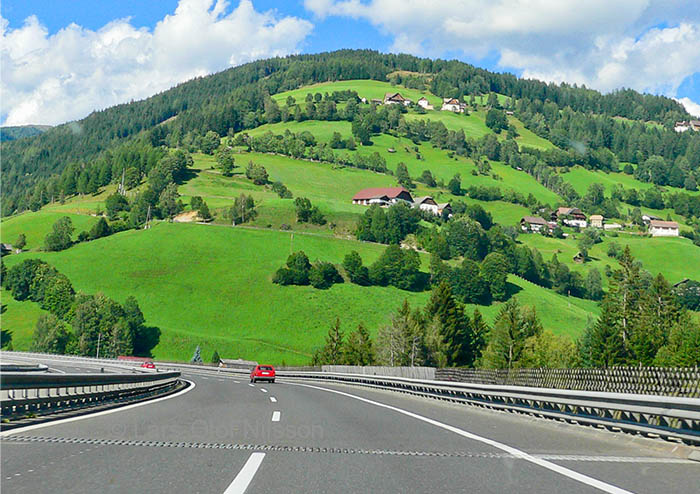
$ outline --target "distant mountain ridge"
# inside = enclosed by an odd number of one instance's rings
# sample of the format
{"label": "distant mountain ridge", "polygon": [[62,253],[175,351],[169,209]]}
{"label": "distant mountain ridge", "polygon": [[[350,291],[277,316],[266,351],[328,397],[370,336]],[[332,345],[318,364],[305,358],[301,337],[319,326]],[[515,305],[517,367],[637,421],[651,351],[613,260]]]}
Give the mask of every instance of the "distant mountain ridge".
{"label": "distant mountain ridge", "polygon": [[50,125],[36,125],[28,124],[30,125],[14,126],[4,126],[0,127],[0,142],[10,141],[26,137],[32,137],[40,134],[52,128]]}

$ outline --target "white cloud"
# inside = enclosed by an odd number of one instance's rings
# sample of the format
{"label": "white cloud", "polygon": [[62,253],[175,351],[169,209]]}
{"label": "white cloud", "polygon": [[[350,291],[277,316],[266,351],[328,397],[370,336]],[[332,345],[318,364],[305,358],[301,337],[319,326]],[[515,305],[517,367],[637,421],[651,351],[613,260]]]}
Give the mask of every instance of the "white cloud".
{"label": "white cloud", "polygon": [[604,91],[625,87],[673,96],[684,78],[700,71],[700,3],[680,0],[567,0],[442,0],[437,9],[434,0],[305,0],[305,7],[319,17],[343,16],[366,20],[394,39],[392,50],[430,56],[459,52],[474,57],[481,57],[494,52],[500,54],[500,67],[521,71],[523,76],[558,82],[563,81],[582,84]]}
{"label": "white cloud", "polygon": [[34,124],[55,124],[82,117],[94,110],[149,96],[183,81],[257,59],[294,53],[314,27],[309,21],[293,17],[281,17],[272,12],[257,12],[249,0],[243,0],[232,10],[225,0],[180,0],[174,14],[165,16],[152,30],[133,27],[128,19],[116,20],[95,31],[72,24],[51,35],[35,16],[29,17],[21,28],[9,29],[7,20],[1,19],[2,38],[0,50],[3,123],[7,125]]}
{"label": "white cloud", "polygon": [[682,98],[675,99],[679,102],[685,107],[686,111],[697,118],[700,118],[700,104],[696,103],[689,98],[686,97]]}

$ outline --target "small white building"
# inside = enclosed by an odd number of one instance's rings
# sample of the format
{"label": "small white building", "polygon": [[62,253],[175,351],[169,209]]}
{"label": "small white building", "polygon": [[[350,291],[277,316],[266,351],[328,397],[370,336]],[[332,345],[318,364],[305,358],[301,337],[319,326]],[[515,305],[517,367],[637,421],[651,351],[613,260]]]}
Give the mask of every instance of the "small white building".
{"label": "small white building", "polygon": [[666,236],[675,237],[679,236],[679,226],[677,222],[656,220],[651,220],[649,224],[649,232],[652,236],[657,237]]}
{"label": "small white building", "polygon": [[432,197],[428,196],[425,196],[416,198],[413,204],[413,208],[419,208],[420,210],[427,211],[437,216],[440,215],[438,204],[436,202]]}
{"label": "small white building", "polygon": [[418,105],[426,110],[434,110],[434,106],[430,104],[430,102],[425,97],[421,97],[417,102]]}
{"label": "small white building", "polygon": [[603,225],[604,230],[614,230],[621,229],[622,227],[622,225],[617,223],[607,223]]}
{"label": "small white building", "polygon": [[443,103],[440,111],[451,111],[457,113],[462,113],[466,110],[466,105],[455,98],[443,98]]}
{"label": "small white building", "polygon": [[591,226],[597,228],[603,228],[603,224],[604,218],[602,215],[591,215],[589,218]]}

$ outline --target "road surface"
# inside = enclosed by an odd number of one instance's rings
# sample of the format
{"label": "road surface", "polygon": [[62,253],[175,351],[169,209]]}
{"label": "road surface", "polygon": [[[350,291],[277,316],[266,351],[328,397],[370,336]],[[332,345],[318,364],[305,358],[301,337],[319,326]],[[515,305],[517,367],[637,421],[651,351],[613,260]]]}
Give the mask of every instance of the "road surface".
{"label": "road surface", "polygon": [[[419,492],[528,493],[697,493],[700,482],[700,463],[673,457],[666,443],[657,449],[629,436],[523,416],[415,397],[394,392],[323,382],[278,379],[275,384],[249,384],[248,379],[209,371],[183,371],[183,377],[196,385],[174,396],[75,420],[16,432],[2,438],[2,491],[16,493],[65,492],[191,492],[214,493],[337,492],[396,493]],[[69,370],[73,365],[42,361],[56,370]],[[75,364],[83,370],[90,364]]]}

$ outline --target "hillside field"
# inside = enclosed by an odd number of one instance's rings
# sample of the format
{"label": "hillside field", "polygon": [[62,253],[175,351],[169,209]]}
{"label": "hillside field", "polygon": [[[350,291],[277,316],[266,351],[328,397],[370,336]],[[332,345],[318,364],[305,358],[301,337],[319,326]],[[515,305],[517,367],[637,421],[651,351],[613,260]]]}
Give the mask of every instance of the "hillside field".
{"label": "hillside field", "polygon": [[[275,270],[283,264],[291,250],[304,250],[312,261],[318,259],[339,263],[351,249],[360,252],[366,264],[372,263],[385,248],[380,245],[307,234],[218,226],[159,223],[150,230],[133,230],[79,245],[58,253],[26,253],[5,258],[9,267],[27,257],[40,257],[67,275],[77,289],[87,293],[101,292],[122,302],[130,294],[137,298],[149,324],[162,328],[161,340],[154,353],[157,358],[185,360],[191,358],[195,345],[200,344],[206,359],[215,349],[223,356],[248,358],[286,364],[307,364],[314,350],[321,344],[330,324],[339,316],[344,330],[349,333],[362,321],[374,335],[405,298],[413,305],[423,306],[429,298],[429,292],[413,293],[390,287],[360,287],[346,282],[322,291],[311,287],[279,286],[270,282]],[[582,331],[588,317],[595,317],[598,309],[593,302],[563,297],[511,275],[511,290],[525,304],[535,306],[545,327],[557,333],[575,337]],[[3,292],[3,303],[8,305],[3,325],[15,333],[15,349],[26,349],[39,308],[30,302],[17,303]],[[496,305],[480,308],[491,321],[499,309]],[[427,256],[423,256],[423,271],[427,271]]]}

